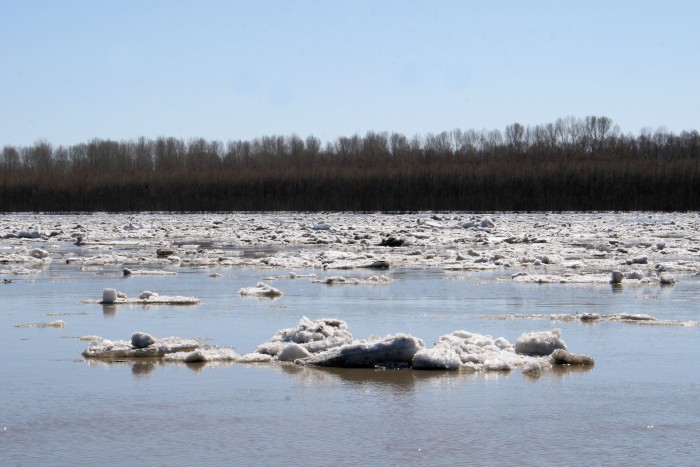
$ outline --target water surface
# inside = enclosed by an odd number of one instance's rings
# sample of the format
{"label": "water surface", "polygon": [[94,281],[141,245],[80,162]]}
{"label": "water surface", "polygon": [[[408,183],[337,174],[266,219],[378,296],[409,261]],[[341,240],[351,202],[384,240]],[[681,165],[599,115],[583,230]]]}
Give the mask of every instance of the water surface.
{"label": "water surface", "polygon": [[[239,297],[236,292],[269,276],[286,276],[289,271],[178,269],[176,276],[122,276],[120,267],[84,267],[55,261],[34,275],[15,278],[13,284],[0,284],[0,349],[5,357],[1,367],[0,454],[4,465],[192,465],[198,463],[253,465],[340,465],[567,464],[697,465],[700,454],[700,385],[698,327],[666,327],[610,322],[591,324],[540,319],[492,319],[498,315],[572,313],[645,313],[664,320],[700,320],[697,304],[700,282],[697,277],[680,277],[676,286],[627,286],[616,290],[607,285],[523,284],[505,280],[509,271],[476,274],[449,273],[433,269],[388,270],[394,282],[387,285],[320,285],[305,279],[281,279],[270,283],[286,293],[278,301]],[[593,369],[548,372],[536,380],[519,373],[488,373],[321,369],[273,365],[210,364],[202,365],[164,364],[156,360],[110,363],[84,360],[80,353],[88,344],[76,338],[87,334],[125,340],[136,330],[159,336],[197,337],[247,353],[280,329],[294,326],[303,315],[313,319],[331,317],[345,320],[356,338],[405,332],[423,338],[429,346],[441,335],[460,329],[515,341],[521,333],[558,328],[571,351],[595,357]],[[100,298],[105,287],[113,287],[136,297],[141,290],[199,297],[203,303],[195,306],[101,306],[82,302]],[[16,328],[15,324],[44,323],[59,319],[65,321],[65,328]],[[366,277],[370,272],[342,271],[347,276]],[[221,272],[222,278],[209,278],[210,272]]]}

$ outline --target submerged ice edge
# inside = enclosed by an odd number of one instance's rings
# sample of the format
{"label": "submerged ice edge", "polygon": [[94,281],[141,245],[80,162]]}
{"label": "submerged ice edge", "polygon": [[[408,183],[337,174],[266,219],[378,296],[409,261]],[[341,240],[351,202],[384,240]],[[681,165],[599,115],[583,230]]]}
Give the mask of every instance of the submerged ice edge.
{"label": "submerged ice edge", "polygon": [[475,315],[471,317],[472,319],[495,320],[545,320],[570,322],[579,321],[584,323],[615,322],[636,324],[650,326],[673,327],[700,327],[700,321],[686,320],[660,320],[648,314],[619,313],[611,314],[585,313],[563,314],[526,314],[521,313],[517,314],[481,315]]}
{"label": "submerged ice edge", "polygon": [[84,337],[91,342],[82,355],[89,359],[100,359],[158,357],[169,362],[202,363],[211,362],[262,363],[293,363],[297,365],[350,368],[411,368],[415,370],[460,370],[480,372],[507,371],[519,368],[527,375],[536,377],[554,365],[594,365],[593,357],[570,353],[558,330],[524,333],[512,344],[502,337],[494,339],[490,336],[459,330],[440,337],[430,349],[421,338],[401,333],[364,340],[354,339],[345,321],[334,319],[311,320],[303,316],[295,327],[280,330],[249,354],[239,355],[232,348],[201,345],[197,340],[172,337],[159,339],[142,332],[134,332],[130,340],[110,340],[95,336]]}

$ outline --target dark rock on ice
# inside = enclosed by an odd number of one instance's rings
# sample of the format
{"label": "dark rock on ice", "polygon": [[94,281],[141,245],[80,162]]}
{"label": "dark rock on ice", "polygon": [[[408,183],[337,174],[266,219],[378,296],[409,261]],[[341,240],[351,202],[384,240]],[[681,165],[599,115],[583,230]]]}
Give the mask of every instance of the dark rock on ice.
{"label": "dark rock on ice", "polygon": [[380,246],[395,247],[399,247],[403,245],[405,241],[404,239],[397,238],[393,236],[389,236],[381,241],[379,245]]}
{"label": "dark rock on ice", "polygon": [[391,264],[387,261],[381,260],[377,260],[365,266],[358,266],[361,267],[372,269],[389,269]]}
{"label": "dark rock on ice", "polygon": [[170,256],[174,254],[175,253],[173,250],[167,249],[157,249],[156,253],[158,258],[159,257],[162,258]]}

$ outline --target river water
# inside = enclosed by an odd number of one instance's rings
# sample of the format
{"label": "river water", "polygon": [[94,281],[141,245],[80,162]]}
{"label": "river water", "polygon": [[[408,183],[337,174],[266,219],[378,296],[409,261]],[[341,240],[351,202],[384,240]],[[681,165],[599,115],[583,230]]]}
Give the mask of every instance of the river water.
{"label": "river water", "polygon": [[[270,281],[285,294],[275,301],[240,297],[236,292],[270,276],[285,276],[289,271],[245,269],[177,269],[177,276],[122,276],[119,267],[87,267],[54,261],[35,275],[14,278],[12,284],[0,284],[0,349],[4,357],[0,369],[0,457],[3,465],[394,465],[660,465],[697,465],[700,460],[700,327],[656,326],[616,322],[551,321],[548,317],[519,318],[512,316],[563,313],[647,313],[661,320],[700,321],[700,277],[678,277],[675,286],[642,285],[617,288],[599,284],[526,284],[508,281],[509,272],[453,273],[427,268],[389,270],[393,283],[382,285],[317,285],[304,278]],[[491,373],[394,370],[324,369],[275,365],[209,364],[190,365],[152,361],[104,363],[81,357],[87,345],[79,336],[96,335],[111,339],[128,339],[133,331],[145,331],[159,337],[176,336],[208,339],[206,343],[234,347],[238,353],[250,352],[280,329],[295,326],[301,317],[345,319],[356,339],[403,332],[423,338],[430,347],[438,336],[460,329],[515,341],[521,333],[559,328],[570,350],[595,357],[595,367],[546,372],[535,380],[519,372]],[[135,296],[142,290],[201,298],[202,304],[193,306],[102,306],[83,302],[97,298],[109,286]],[[65,328],[15,327],[19,324],[44,323],[63,319]],[[364,277],[369,273],[351,271],[347,276]]]}

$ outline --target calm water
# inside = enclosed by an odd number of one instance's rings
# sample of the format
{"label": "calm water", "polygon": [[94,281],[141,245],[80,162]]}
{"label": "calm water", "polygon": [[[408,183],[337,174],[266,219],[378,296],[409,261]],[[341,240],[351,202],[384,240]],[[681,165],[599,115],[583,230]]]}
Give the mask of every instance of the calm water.
{"label": "calm water", "polygon": [[[482,315],[596,312],[648,313],[660,319],[700,321],[700,280],[683,276],[675,287],[627,287],[618,292],[601,285],[534,285],[494,281],[508,272],[474,275],[420,269],[388,271],[395,282],[384,286],[330,286],[310,283],[307,279],[282,279],[272,283],[286,294],[274,301],[238,297],[236,291],[272,275],[286,275],[287,271],[221,269],[222,278],[207,277],[213,270],[178,270],[178,276],[122,276],[118,267],[82,269],[56,261],[37,275],[16,278],[12,284],[0,284],[0,347],[3,357],[0,384],[0,457],[2,465],[190,465],[208,463],[215,465],[446,465],[463,464],[698,465],[700,461],[700,328],[658,327],[619,323],[552,322],[547,319],[492,320]],[[197,337],[247,353],[282,328],[294,326],[303,314],[311,318],[334,317],[345,320],[356,338],[407,331],[431,344],[438,336],[460,329],[516,340],[521,333],[559,327],[570,350],[594,356],[597,365],[589,370],[550,372],[533,381],[515,370],[511,374],[321,369],[286,366],[161,364],[156,361],[110,364],[85,361],[79,353],[88,345],[76,338],[85,334],[125,340],[137,329],[159,336]],[[135,297],[142,290],[201,297],[203,304],[189,307],[151,306],[104,307],[80,302],[100,298],[104,287],[113,287]],[[15,328],[16,324],[48,322],[63,319],[66,328]],[[346,276],[359,277],[364,273],[343,271]]]}

